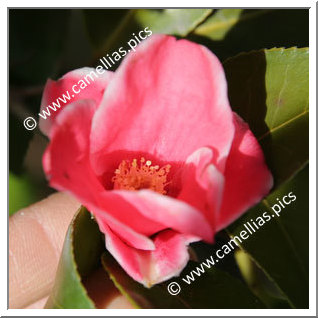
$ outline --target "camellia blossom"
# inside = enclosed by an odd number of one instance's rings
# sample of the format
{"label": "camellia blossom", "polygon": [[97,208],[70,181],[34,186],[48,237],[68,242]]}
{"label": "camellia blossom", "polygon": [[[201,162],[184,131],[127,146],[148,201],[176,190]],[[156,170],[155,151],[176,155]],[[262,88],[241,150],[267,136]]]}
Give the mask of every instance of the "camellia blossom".
{"label": "camellia blossom", "polygon": [[[227,95],[227,84],[222,66],[216,56],[203,46],[184,40],[177,40],[172,36],[154,35],[138,46],[137,50],[128,54],[115,73],[106,71],[84,91],[40,125],[51,140],[43,158],[43,167],[52,187],[73,194],[94,215],[100,229],[105,235],[106,248],[132,278],[148,287],[180,274],[189,260],[188,245],[192,242],[203,240],[213,244],[214,234],[234,221],[269,192],[273,182],[271,174],[267,168],[261,148],[246,123],[231,110]],[[93,69],[86,68],[68,73],[56,82],[48,80],[42,99],[43,106],[49,104]]]}

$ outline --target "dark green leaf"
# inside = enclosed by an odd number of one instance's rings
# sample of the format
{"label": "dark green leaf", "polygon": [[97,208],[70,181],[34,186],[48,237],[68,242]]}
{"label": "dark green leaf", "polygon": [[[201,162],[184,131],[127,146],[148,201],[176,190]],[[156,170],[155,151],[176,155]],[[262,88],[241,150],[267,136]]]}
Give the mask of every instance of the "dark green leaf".
{"label": "dark green leaf", "polygon": [[156,285],[149,289],[143,286],[135,281],[129,276],[128,276],[116,261],[107,251],[102,257],[102,263],[105,269],[108,273],[115,285],[119,290],[132,304],[136,308],[186,308],[186,306],[180,301],[178,297],[174,297],[169,295],[167,291],[162,284]]}
{"label": "dark green leaf", "polygon": [[87,9],[82,11],[83,12],[89,37],[94,47],[99,51],[105,51],[104,54],[111,52],[105,52],[110,49],[111,43],[109,43],[114,41],[118,42],[118,37],[122,37],[122,34],[129,25],[129,31],[133,32],[130,28],[130,24],[132,17],[132,10],[122,9],[109,9],[105,10],[97,9]]}
{"label": "dark green leaf", "polygon": [[[242,242],[241,246],[267,275],[273,280],[285,296],[291,305],[296,308],[308,308],[309,281],[308,270],[309,241],[308,239],[309,227],[308,167],[300,172],[297,176],[286,183],[253,208],[241,218],[227,229],[231,236],[239,235],[240,231],[245,230],[244,223],[248,222],[252,223],[251,219],[259,225],[263,222],[258,217],[262,217],[263,213],[267,212],[272,218],[264,224],[253,235]],[[282,201],[283,197],[291,192],[296,196],[296,200],[288,205]],[[274,209],[278,210],[280,200],[285,207],[281,210],[279,218],[270,207],[277,205]]]}
{"label": "dark green leaf", "polygon": [[93,301],[89,298],[85,289],[82,283],[82,279],[98,266],[101,254],[104,246],[96,223],[91,217],[90,213],[84,208],[80,208],[72,222],[68,230],[64,244],[56,276],[55,283],[45,308],[73,308],[91,309],[95,308]]}
{"label": "dark green leaf", "polygon": [[[227,273],[216,268],[212,267],[206,270],[202,277],[197,277],[196,280],[189,285],[180,278],[173,278],[172,280],[156,285],[149,289],[136,282],[126,274],[109,253],[105,253],[102,259],[102,263],[116,286],[121,292],[137,308],[232,308],[263,308],[264,306],[241,281],[231,276]],[[177,295],[173,296],[168,293],[167,286],[173,281],[178,283],[181,288],[181,292]],[[181,274],[180,277],[184,277],[197,267],[200,264],[191,261]]]}
{"label": "dark green leaf", "polygon": [[[93,51],[92,43],[89,38],[85,22],[83,16],[83,10],[79,9],[72,9],[70,13],[69,26],[69,31],[65,35],[65,46],[60,66],[61,71],[61,75],[72,70],[86,66],[91,66],[95,67],[96,65],[92,65]],[[95,34],[99,32],[95,32]]]}
{"label": "dark green leaf", "polygon": [[[105,252],[102,259],[103,264],[118,289],[138,308],[263,308],[263,304],[252,294],[248,287],[238,279],[219,269],[215,268],[206,269],[205,277],[199,277],[190,286],[178,278],[173,278],[181,285],[182,291],[178,296],[173,296],[168,293],[167,286],[171,281],[156,285],[149,289],[144,287],[129,277],[108,252]],[[82,282],[99,264],[100,255],[105,248],[97,225],[85,208],[81,208],[70,225],[66,238],[56,277],[55,284],[45,308],[95,308],[93,302],[89,297]],[[199,263],[190,262],[181,275],[188,275]]]}
{"label": "dark green leaf", "polygon": [[267,308],[288,309],[292,308],[289,303],[286,299],[285,295],[280,291],[275,283],[260,269],[246,252],[241,249],[237,249],[234,254],[236,260],[237,266],[241,272],[244,279],[254,294],[266,304]]}
{"label": "dark green leaf", "polygon": [[264,50],[241,54],[227,60],[224,64],[228,85],[228,93],[232,108],[249,124],[251,129],[258,139],[264,151],[268,165],[274,176],[276,187],[289,178],[305,165],[308,160],[309,141],[308,118],[308,100],[309,96],[308,89],[309,78],[308,61],[308,48],[299,49],[295,48],[285,49],[278,49]]}
{"label": "dark green leaf", "polygon": [[[291,191],[298,191],[300,195],[295,203],[285,211],[284,215],[267,225],[266,230],[258,232],[256,237],[244,242],[243,248],[277,285],[286,296],[291,305],[298,308],[305,308],[308,303],[308,261],[308,217],[308,181],[304,176],[304,172],[298,177],[301,181],[291,181],[279,188],[278,187],[300,171],[308,161],[309,140],[308,121],[308,49],[276,49],[257,51],[241,54],[226,61],[224,65],[228,82],[229,97],[232,108],[249,123],[251,129],[259,140],[264,152],[268,165],[274,176],[276,191],[260,204],[253,208],[242,218],[229,228],[229,233],[235,235],[242,230],[242,224],[253,218],[254,220],[276,202],[276,198],[280,198]],[[296,212],[287,214],[289,210]],[[298,215],[302,211],[303,215]]]}

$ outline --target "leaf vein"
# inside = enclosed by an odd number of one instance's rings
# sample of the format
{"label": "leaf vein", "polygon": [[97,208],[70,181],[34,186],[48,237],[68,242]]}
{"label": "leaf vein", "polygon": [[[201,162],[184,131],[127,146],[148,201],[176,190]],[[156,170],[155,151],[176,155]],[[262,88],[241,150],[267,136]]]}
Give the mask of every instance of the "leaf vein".
{"label": "leaf vein", "polygon": [[309,112],[308,109],[305,109],[303,112],[297,115],[285,122],[273,128],[272,128],[261,136],[259,138],[258,136],[258,141],[260,141],[266,137],[266,136],[287,125],[301,117],[305,115]]}

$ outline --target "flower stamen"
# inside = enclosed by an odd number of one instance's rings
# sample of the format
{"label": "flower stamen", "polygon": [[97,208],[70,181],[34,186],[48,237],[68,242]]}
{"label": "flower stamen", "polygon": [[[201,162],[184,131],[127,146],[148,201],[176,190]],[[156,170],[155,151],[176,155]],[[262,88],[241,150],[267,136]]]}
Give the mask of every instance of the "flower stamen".
{"label": "flower stamen", "polygon": [[166,194],[167,192],[164,188],[171,182],[167,182],[167,176],[169,172],[171,167],[169,164],[162,167],[161,168],[157,165],[153,166],[151,160],[146,160],[142,157],[138,166],[137,159],[133,159],[132,162],[127,160],[123,160],[115,171],[115,174],[111,181],[114,183],[114,189],[131,190],[149,189],[161,194]]}

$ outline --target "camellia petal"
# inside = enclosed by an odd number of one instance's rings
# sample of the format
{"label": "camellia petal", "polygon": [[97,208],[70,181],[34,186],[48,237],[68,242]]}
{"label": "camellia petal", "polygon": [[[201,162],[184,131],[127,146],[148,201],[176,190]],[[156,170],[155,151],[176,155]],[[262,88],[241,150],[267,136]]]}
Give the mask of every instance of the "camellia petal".
{"label": "camellia petal", "polygon": [[[165,226],[155,221],[157,220],[150,215],[145,217],[137,208],[128,201],[121,194],[121,190],[118,194],[116,191],[105,191],[100,194],[100,207],[99,211],[94,211],[94,215],[101,220],[104,220],[105,222],[109,222],[108,214],[112,216],[112,218],[128,226],[136,232],[149,237],[158,232],[166,228]],[[111,226],[113,230],[117,231],[115,227]],[[128,244],[131,244],[130,240],[125,242]],[[103,212],[106,211],[107,213]]]}
{"label": "camellia petal", "polygon": [[196,236],[209,242],[213,242],[213,230],[202,213],[190,205],[182,201],[166,196],[161,195],[149,190],[129,191],[125,191],[121,190],[117,191],[115,190],[114,192],[126,199],[132,205],[143,215],[148,218],[162,224],[167,228],[171,228],[185,234]]}
{"label": "camellia petal", "polygon": [[184,162],[189,155],[202,146],[210,146],[215,152],[213,164],[222,172],[232,141],[234,133],[234,126],[232,122],[232,115],[227,96],[227,86],[223,68],[216,56],[204,47],[185,40],[177,40],[173,37],[161,35],[154,35],[138,47],[136,52],[130,53],[117,70],[94,117],[91,138],[92,165],[99,176],[103,174],[107,165],[109,153],[123,150],[132,152],[149,153],[161,160],[168,162]]}
{"label": "camellia petal", "polygon": [[273,185],[273,179],[271,174],[267,167],[262,150],[257,140],[253,134],[249,129],[248,125],[235,113],[234,119],[235,125],[235,135],[231,150],[227,162],[225,172],[225,186],[222,206],[218,217],[217,226],[217,230],[224,228],[235,220],[245,212],[249,208],[261,200],[269,191]]}
{"label": "camellia petal", "polygon": [[[113,211],[116,206],[110,200],[106,200],[103,195],[106,191],[94,173],[90,166],[88,149],[89,147],[89,135],[92,117],[96,109],[96,105],[94,101],[83,100],[73,103],[58,116],[55,124],[52,130],[50,146],[47,149],[43,158],[43,165],[45,172],[49,179],[51,186],[62,191],[67,191],[73,194],[84,205],[93,213],[99,216],[102,212],[103,220],[107,220],[120,235],[130,241],[130,244],[142,249],[153,249],[153,243],[148,237],[141,233],[137,232],[127,224],[120,222]],[[147,225],[148,230],[153,226],[154,231],[161,229],[153,222],[147,220],[142,224]],[[142,219],[142,214],[135,215],[137,218]]]}
{"label": "camellia petal", "polygon": [[155,284],[159,283],[179,274],[186,265],[189,259],[187,247],[192,240],[188,239],[188,237],[171,230],[166,230],[157,234],[154,239],[155,249],[152,251],[142,251],[129,246],[120,240],[107,225],[99,225],[101,231],[105,234],[106,248],[116,259],[125,271],[134,279],[142,284],[146,287],[150,287]]}
{"label": "camellia petal", "polygon": [[[49,136],[52,125],[56,116],[68,105],[78,100],[87,99],[91,99],[95,101],[97,106],[99,104],[104,92],[112,77],[113,73],[105,70],[104,74],[98,74],[95,69],[86,67],[85,68],[77,69],[66,74],[57,81],[55,81],[48,79],[42,96],[40,113],[43,115],[43,111],[50,114],[44,120],[40,115],[39,122],[39,127],[43,133]],[[55,107],[56,111],[53,111]]]}
{"label": "camellia petal", "polygon": [[215,216],[219,214],[219,210],[221,205],[223,195],[224,183],[224,177],[211,162],[213,157],[213,152],[210,148],[203,147],[196,151],[187,158],[185,165],[182,170],[181,183],[182,181],[181,191],[177,198],[180,200],[184,201],[201,211],[205,216],[212,228],[215,229]]}
{"label": "camellia petal", "polygon": [[[202,240],[212,243],[215,232],[223,228],[235,220],[267,194],[273,183],[272,177],[266,165],[261,148],[245,122],[231,110],[227,96],[227,86],[222,66],[216,56],[203,46],[184,40],[177,40],[171,36],[153,35],[138,46],[135,52],[130,52],[115,73],[107,72],[88,86],[49,118],[40,122],[41,129],[50,136],[50,143],[43,157],[43,166],[51,186],[59,190],[71,192],[93,214],[106,239],[106,247],[130,276],[147,287],[166,280],[180,273],[189,259],[188,246],[191,242]],[[42,111],[65,91],[69,91],[84,77],[91,73],[94,69],[84,68],[67,74],[56,82],[48,81],[42,99]]]}

